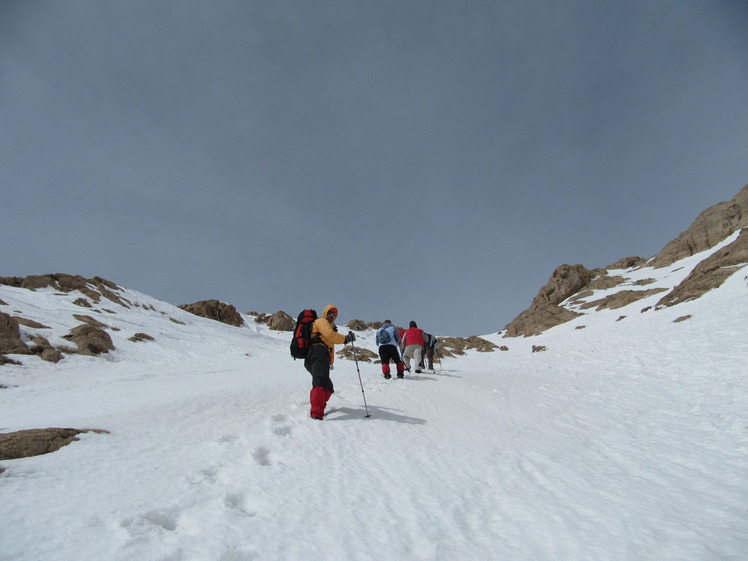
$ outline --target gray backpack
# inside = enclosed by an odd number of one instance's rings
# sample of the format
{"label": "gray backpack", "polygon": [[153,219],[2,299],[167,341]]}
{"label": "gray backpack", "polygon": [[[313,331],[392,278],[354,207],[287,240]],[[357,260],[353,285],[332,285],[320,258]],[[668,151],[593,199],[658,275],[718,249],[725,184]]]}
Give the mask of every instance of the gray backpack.
{"label": "gray backpack", "polygon": [[378,330],[376,337],[376,341],[378,345],[382,345],[389,344],[393,339],[389,329],[385,327],[383,327]]}

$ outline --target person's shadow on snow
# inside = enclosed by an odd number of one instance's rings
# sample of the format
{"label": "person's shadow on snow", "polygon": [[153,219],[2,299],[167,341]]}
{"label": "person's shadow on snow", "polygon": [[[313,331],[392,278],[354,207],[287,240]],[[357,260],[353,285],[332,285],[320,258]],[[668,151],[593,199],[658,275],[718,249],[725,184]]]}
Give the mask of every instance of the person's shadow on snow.
{"label": "person's shadow on snow", "polygon": [[366,420],[378,420],[391,421],[406,424],[422,425],[427,422],[423,419],[400,414],[394,409],[384,407],[368,405],[369,417],[366,417],[366,411],[364,408],[356,409],[348,407],[343,407],[330,409],[325,415],[324,421],[345,421],[365,419]]}

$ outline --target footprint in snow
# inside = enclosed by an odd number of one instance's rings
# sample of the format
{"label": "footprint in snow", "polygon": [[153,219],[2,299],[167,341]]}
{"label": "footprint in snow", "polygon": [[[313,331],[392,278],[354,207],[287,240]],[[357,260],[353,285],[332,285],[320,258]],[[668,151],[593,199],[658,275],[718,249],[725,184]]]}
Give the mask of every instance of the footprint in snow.
{"label": "footprint in snow", "polygon": [[254,459],[259,465],[264,466],[271,466],[272,462],[270,458],[270,451],[267,447],[259,446],[253,451],[252,455]]}
{"label": "footprint in snow", "polygon": [[185,477],[187,482],[193,485],[201,485],[207,482],[212,483],[216,482],[218,474],[218,467],[213,466],[211,467],[205,468]]}
{"label": "footprint in snow", "polygon": [[290,435],[292,431],[291,426],[286,422],[288,418],[283,414],[276,414],[271,417],[272,427],[272,431],[274,435],[286,437]]}
{"label": "footprint in snow", "polygon": [[164,509],[162,510],[152,510],[130,518],[125,519],[121,522],[121,526],[126,529],[133,536],[144,535],[149,533],[155,528],[165,531],[172,532],[176,531],[178,522],[178,512],[172,509]]}
{"label": "footprint in snow", "polygon": [[260,554],[254,551],[248,552],[241,550],[233,549],[229,549],[222,554],[218,561],[254,561],[260,558]]}
{"label": "footprint in snow", "polygon": [[249,509],[246,504],[246,498],[244,494],[239,492],[235,493],[229,493],[224,498],[224,504],[227,508],[237,512],[243,516],[250,517],[254,517],[257,513]]}

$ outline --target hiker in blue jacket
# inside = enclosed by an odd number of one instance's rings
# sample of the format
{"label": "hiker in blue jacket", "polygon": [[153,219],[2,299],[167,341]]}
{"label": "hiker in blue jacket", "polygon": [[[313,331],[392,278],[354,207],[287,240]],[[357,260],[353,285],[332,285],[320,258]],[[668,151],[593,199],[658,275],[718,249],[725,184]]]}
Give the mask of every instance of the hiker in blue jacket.
{"label": "hiker in blue jacket", "polygon": [[393,326],[388,318],[381,327],[377,330],[376,337],[376,341],[379,347],[379,355],[382,362],[382,369],[385,380],[391,378],[389,362],[391,360],[395,362],[397,371],[397,378],[404,378],[404,364],[400,356],[398,345],[400,341],[400,336],[397,329]]}

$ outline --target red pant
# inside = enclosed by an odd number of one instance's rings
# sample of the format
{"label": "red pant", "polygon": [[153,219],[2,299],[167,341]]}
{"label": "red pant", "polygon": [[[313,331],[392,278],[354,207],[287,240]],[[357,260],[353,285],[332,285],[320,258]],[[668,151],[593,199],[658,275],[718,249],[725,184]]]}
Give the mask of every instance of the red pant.
{"label": "red pant", "polygon": [[320,386],[316,386],[311,389],[310,396],[311,409],[310,413],[311,417],[319,419],[323,417],[327,403],[333,392]]}

